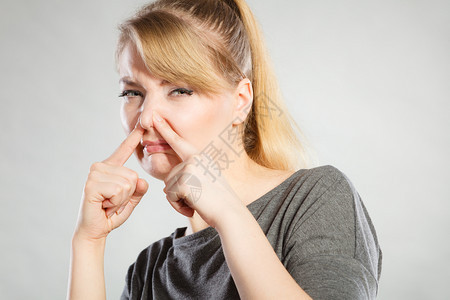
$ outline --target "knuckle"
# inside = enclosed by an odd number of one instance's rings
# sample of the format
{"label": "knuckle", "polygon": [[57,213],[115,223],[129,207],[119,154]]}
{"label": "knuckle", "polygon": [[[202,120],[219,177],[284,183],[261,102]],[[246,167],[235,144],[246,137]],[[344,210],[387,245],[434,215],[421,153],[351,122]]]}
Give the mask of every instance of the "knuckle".
{"label": "knuckle", "polygon": [[168,187],[166,185],[165,190],[166,195],[171,193],[175,191],[175,187],[174,186]]}
{"label": "knuckle", "polygon": [[84,191],[88,193],[89,192],[93,189],[94,182],[93,184],[93,182],[88,180],[85,185],[84,187]]}
{"label": "knuckle", "polygon": [[195,154],[189,157],[188,161],[190,165],[194,165],[195,166],[199,164],[197,163],[201,161],[201,156],[199,154]]}
{"label": "knuckle", "polygon": [[197,169],[196,165],[194,163],[190,163],[188,164],[187,164],[184,170],[184,173],[188,173],[191,174],[195,173],[196,169]]}
{"label": "knuckle", "polygon": [[166,198],[169,202],[173,202],[172,197],[172,195],[168,194],[167,193]]}
{"label": "knuckle", "polygon": [[96,170],[100,169],[100,167],[101,163],[99,162],[94,162],[90,167],[90,172],[96,171]]}
{"label": "knuckle", "polygon": [[132,171],[130,175],[130,177],[133,183],[136,184],[139,178],[138,174],[137,173],[137,172]]}
{"label": "knuckle", "polygon": [[98,177],[98,172],[94,170],[95,171],[91,171],[88,175],[87,179],[86,184],[92,185],[93,184],[97,181]]}
{"label": "knuckle", "polygon": [[115,184],[114,189],[114,194],[118,195],[122,193],[123,189],[123,187],[121,185],[117,184]]}
{"label": "knuckle", "polygon": [[170,176],[166,176],[163,181],[166,187],[168,185],[169,181],[171,178]]}
{"label": "knuckle", "polygon": [[166,198],[170,201],[175,201],[177,198],[179,193],[178,189],[177,191],[170,191],[170,192],[166,194]]}
{"label": "knuckle", "polygon": [[88,177],[93,178],[97,178],[97,177],[100,173],[100,171],[96,169],[92,169],[94,170],[91,170],[88,176]]}
{"label": "knuckle", "polygon": [[87,182],[93,181],[95,177],[95,175],[94,171],[90,171],[90,172],[87,177]]}
{"label": "knuckle", "polygon": [[128,193],[130,192],[132,188],[131,184],[127,183],[125,183],[123,187],[123,191],[127,193]]}

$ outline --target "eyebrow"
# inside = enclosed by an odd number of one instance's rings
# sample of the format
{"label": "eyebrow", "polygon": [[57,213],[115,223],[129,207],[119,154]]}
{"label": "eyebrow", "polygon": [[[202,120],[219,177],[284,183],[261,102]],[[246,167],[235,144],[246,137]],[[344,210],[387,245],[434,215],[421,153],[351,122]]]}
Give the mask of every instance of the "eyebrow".
{"label": "eyebrow", "polygon": [[124,77],[119,80],[119,83],[124,83],[132,86],[141,87],[141,85],[135,82],[131,79],[128,78],[128,77]]}
{"label": "eyebrow", "polygon": [[[134,81],[128,77],[123,77],[119,79],[119,83],[124,83],[129,85],[138,87],[142,87],[142,86]],[[167,85],[171,85],[172,83],[164,79],[160,82],[161,87],[162,86]]]}

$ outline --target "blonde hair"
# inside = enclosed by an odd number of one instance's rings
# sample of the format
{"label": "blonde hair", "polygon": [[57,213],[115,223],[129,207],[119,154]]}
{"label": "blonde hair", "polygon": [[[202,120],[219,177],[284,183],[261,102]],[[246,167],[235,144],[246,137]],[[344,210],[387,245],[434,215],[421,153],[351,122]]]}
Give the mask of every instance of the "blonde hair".
{"label": "blonde hair", "polygon": [[[244,148],[250,158],[260,165],[273,169],[294,171],[298,168],[309,168],[309,159],[305,148],[298,138],[292,126],[294,124],[300,135],[304,136],[284,105],[275,75],[270,64],[260,29],[249,7],[244,0],[159,0],[143,7],[132,17],[119,25],[120,34],[116,54],[116,63],[127,43],[134,43],[146,66],[153,75],[173,83],[184,82],[198,92],[213,94],[234,88],[245,77],[252,81],[253,103],[245,121],[240,126]],[[279,115],[272,116],[274,109]]]}

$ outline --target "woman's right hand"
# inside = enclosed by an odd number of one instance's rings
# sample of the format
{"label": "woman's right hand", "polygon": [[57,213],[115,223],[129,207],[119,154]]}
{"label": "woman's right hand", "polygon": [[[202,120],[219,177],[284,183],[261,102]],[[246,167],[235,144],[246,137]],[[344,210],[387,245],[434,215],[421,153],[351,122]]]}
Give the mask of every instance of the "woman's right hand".
{"label": "woman's right hand", "polygon": [[95,240],[105,238],[111,231],[124,223],[128,218],[148,189],[148,184],[144,179],[140,178],[136,172],[123,166],[140,142],[144,131],[139,122],[135,128],[110,157],[101,162],[93,163],[90,168],[90,172],[83,191],[82,200],[75,232],[76,236],[86,239]]}

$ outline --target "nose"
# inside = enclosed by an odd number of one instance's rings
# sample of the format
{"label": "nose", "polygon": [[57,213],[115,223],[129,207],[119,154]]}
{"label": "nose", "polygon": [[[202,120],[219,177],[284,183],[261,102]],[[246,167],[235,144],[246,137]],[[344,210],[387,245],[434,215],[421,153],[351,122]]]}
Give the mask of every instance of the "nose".
{"label": "nose", "polygon": [[146,97],[140,111],[140,115],[138,121],[143,128],[149,131],[152,126],[153,128],[153,111],[158,108],[157,107],[156,101],[153,101],[154,99],[151,101]]}

